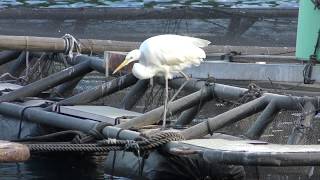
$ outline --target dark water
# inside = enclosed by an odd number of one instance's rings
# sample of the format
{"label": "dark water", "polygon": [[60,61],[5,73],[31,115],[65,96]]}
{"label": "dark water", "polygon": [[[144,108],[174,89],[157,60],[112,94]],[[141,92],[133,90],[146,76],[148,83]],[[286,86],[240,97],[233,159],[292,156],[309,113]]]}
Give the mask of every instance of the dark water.
{"label": "dark water", "polygon": [[73,179],[80,180],[88,180],[105,179],[108,177],[103,174],[103,158],[94,156],[72,155],[73,154],[57,155],[49,154],[45,156],[37,156],[33,157],[28,161],[24,163],[8,163],[0,164],[0,179],[7,180],[31,180],[35,179],[56,180],[69,180]]}
{"label": "dark water", "polygon": [[176,0],[109,0],[111,1],[103,0],[0,0],[0,7],[38,7],[61,8],[67,7],[71,8],[86,7],[155,7],[178,6],[211,6],[234,7],[294,7],[298,6],[297,0],[280,0],[276,1],[272,0],[184,0],[180,1]]}

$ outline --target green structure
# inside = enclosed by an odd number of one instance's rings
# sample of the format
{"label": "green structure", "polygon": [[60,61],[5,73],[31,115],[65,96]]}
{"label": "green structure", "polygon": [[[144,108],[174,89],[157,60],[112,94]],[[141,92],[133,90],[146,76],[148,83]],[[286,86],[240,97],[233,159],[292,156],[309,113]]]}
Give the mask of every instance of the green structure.
{"label": "green structure", "polygon": [[310,55],[316,54],[317,60],[320,61],[320,49],[316,47],[316,51],[315,53],[315,48],[317,44],[319,34],[320,26],[320,17],[319,0],[300,0],[299,14],[298,29],[297,34],[296,53],[296,57],[299,59],[304,60],[308,60],[310,59]]}

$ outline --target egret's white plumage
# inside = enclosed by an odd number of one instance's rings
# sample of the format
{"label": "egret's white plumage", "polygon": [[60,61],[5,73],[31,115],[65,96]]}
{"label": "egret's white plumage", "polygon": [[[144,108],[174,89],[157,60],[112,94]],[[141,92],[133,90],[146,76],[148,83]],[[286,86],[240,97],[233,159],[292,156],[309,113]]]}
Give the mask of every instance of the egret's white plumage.
{"label": "egret's white plumage", "polygon": [[173,35],[167,34],[169,35],[160,35],[152,37],[144,41],[140,46],[139,50],[133,50],[126,56],[134,60],[139,60],[139,63],[135,63],[133,67],[132,71],[135,76],[140,79],[146,79],[150,78],[154,76],[165,76],[171,80],[173,73],[179,72],[188,67],[192,65],[199,65],[206,56],[205,52],[200,48],[207,46],[210,42],[206,40],[185,36]]}
{"label": "egret's white plumage", "polygon": [[132,72],[138,79],[147,79],[151,78],[155,76],[164,76],[166,80],[166,100],[167,98],[167,80],[172,78],[174,73],[182,72],[182,70],[193,65],[197,66],[206,58],[206,54],[202,48],[208,46],[210,43],[210,41],[192,37],[176,35],[166,34],[152,37],[146,40],[140,45],[139,49],[134,50],[129,52],[125,59],[119,67],[117,67],[114,73],[123,67],[131,62],[140,60],[139,62],[134,64]]}

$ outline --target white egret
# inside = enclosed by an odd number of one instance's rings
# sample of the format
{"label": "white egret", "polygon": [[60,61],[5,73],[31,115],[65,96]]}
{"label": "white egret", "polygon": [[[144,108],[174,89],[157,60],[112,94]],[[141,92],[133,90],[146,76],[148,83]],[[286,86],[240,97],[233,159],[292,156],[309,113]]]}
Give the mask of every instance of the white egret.
{"label": "white egret", "polygon": [[168,79],[172,79],[174,73],[181,73],[188,81],[188,77],[181,71],[184,69],[193,65],[197,66],[207,57],[202,47],[207,47],[210,41],[192,37],[176,35],[166,34],[152,37],[146,40],[140,45],[139,49],[136,49],[128,53],[124,61],[114,70],[113,74],[115,73],[125,66],[132,62],[140,60],[139,62],[134,64],[132,71],[133,75],[140,79],[147,79],[151,78],[155,76],[163,76],[165,79],[165,90],[166,88],[165,96],[163,120],[163,125],[165,128],[166,119],[166,115],[168,99]]}

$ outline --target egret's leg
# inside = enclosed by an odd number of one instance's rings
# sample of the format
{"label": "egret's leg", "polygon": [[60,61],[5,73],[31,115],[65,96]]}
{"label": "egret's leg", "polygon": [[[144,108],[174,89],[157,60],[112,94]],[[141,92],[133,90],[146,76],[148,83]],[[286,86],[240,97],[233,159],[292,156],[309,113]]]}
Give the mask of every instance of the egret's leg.
{"label": "egret's leg", "polygon": [[161,128],[165,129],[166,125],[166,116],[167,112],[168,98],[168,79],[166,75],[165,78],[165,98],[164,105],[163,120],[163,127]]}
{"label": "egret's leg", "polygon": [[180,71],[179,72],[182,76],[186,78],[186,80],[190,80],[190,79],[184,72]]}
{"label": "egret's leg", "polygon": [[169,103],[171,103],[181,91],[184,87],[189,81],[190,79],[186,74],[181,71],[179,73],[186,78],[186,81],[181,85],[177,91],[170,100]]}
{"label": "egret's leg", "polygon": [[152,76],[150,79],[150,85],[152,88],[154,84],[154,80]]}
{"label": "egret's leg", "polygon": [[184,87],[189,81],[188,79],[187,81],[186,81],[181,85],[177,91],[172,97],[169,101],[168,103],[170,103],[174,100]]}
{"label": "egret's leg", "polygon": [[188,82],[190,79],[186,74],[181,71],[179,73],[186,78],[187,81],[186,81],[180,86],[178,90],[173,96],[168,103],[168,99],[169,97],[168,88],[168,77],[166,74],[165,79],[165,98],[164,105],[163,122],[163,127],[161,128],[165,129],[166,125],[166,118],[168,107],[167,107],[169,103],[171,103],[173,101],[183,88]]}

